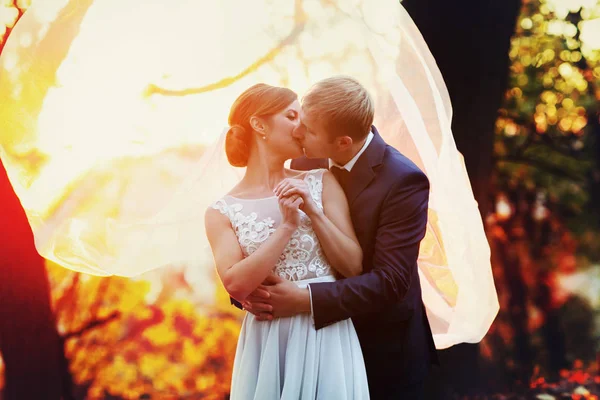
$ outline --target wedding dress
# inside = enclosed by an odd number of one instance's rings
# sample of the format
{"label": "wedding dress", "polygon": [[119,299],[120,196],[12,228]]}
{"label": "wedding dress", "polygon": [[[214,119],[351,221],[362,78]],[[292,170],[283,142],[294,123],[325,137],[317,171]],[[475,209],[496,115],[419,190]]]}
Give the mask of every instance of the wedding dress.
{"label": "wedding dress", "polygon": [[[363,400],[369,398],[366,373],[359,341],[350,318],[328,326],[317,331],[314,327],[311,315],[305,314],[259,322],[252,314],[246,313],[238,342],[234,364],[230,399],[281,400]],[[226,195],[211,206],[228,217],[237,237],[244,256],[248,257],[270,238],[282,220],[277,196],[257,199],[242,199]],[[301,221],[274,268],[274,273],[304,288],[308,283],[335,281],[334,272],[324,254],[307,215],[301,211]],[[322,208],[323,169],[306,172],[305,178],[315,203]]]}

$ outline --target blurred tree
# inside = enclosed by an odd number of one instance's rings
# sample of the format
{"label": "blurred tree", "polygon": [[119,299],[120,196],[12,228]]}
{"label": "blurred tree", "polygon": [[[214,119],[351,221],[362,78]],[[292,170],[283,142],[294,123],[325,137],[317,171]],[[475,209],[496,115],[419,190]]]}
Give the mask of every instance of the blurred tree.
{"label": "blurred tree", "polygon": [[[523,0],[519,20],[515,20],[520,2],[445,2],[404,0],[404,4],[417,23],[437,60],[448,86],[455,112],[453,130],[459,150],[463,153],[481,211],[486,218],[492,247],[494,272],[501,302],[501,312],[485,347],[494,353],[496,362],[502,360],[511,380],[526,384],[535,364],[544,363],[543,371],[551,375],[566,365],[571,334],[563,330],[564,323],[556,301],[555,271],[565,265],[581,265],[600,259],[597,245],[599,221],[600,140],[598,113],[600,67],[598,50],[591,49],[581,37],[585,21],[600,16],[600,3],[592,1],[557,2],[550,0]],[[489,125],[497,108],[501,111],[496,122],[495,139]],[[504,90],[506,72],[510,72],[509,86],[502,104],[499,96]],[[532,347],[537,340],[546,351],[536,353]],[[508,40],[516,22],[516,30],[508,48]],[[569,239],[570,232],[576,233],[578,240]],[[492,335],[500,335],[500,341],[492,340]],[[493,342],[497,348],[490,350],[488,345]]]}
{"label": "blurred tree", "polygon": [[[510,51],[511,65],[510,84],[496,127],[495,159],[497,163],[491,200],[498,204],[498,199],[507,198],[508,209],[503,218],[512,221],[507,232],[510,238],[519,230],[528,250],[520,255],[513,275],[505,273],[504,281],[513,306],[507,309],[514,327],[527,326],[531,316],[517,313],[523,304],[532,303],[544,324],[536,332],[548,354],[545,360],[534,360],[529,353],[520,353],[515,348],[517,364],[529,371],[532,362],[543,363],[542,369],[551,377],[557,377],[560,369],[565,367],[575,332],[564,330],[566,314],[560,312],[551,292],[557,288],[552,283],[557,272],[572,272],[575,268],[600,259],[597,248],[586,244],[597,237],[600,226],[598,189],[600,181],[599,111],[600,51],[587,46],[581,35],[584,20],[600,17],[600,2],[581,2],[561,3],[548,0],[528,1],[524,3]],[[514,328],[515,339],[523,345],[532,338],[527,330]],[[535,276],[534,280],[516,288],[515,277]],[[577,339],[580,344],[587,343],[589,353],[595,349],[589,340]],[[588,337],[591,331],[583,329],[587,321],[581,319],[582,329]],[[529,259],[530,263],[523,265],[523,258]]]}
{"label": "blurred tree", "polygon": [[73,272],[53,264],[48,264],[50,281],[54,289],[52,293],[59,328],[65,340],[65,349],[74,383],[73,392],[76,398],[111,398],[138,399],[144,396],[151,398],[209,398],[222,399],[228,394],[236,345],[240,326],[236,311],[223,299],[222,306],[199,308],[189,301],[190,288],[182,277],[175,276],[154,282],[116,277],[96,277]]}
{"label": "blurred tree", "polygon": [[16,23],[23,14],[24,12],[29,6],[31,2],[30,0],[1,0],[0,3],[1,10],[0,19],[0,55],[9,35]]}
{"label": "blurred tree", "polygon": [[3,398],[12,400],[23,399],[61,399],[63,385],[62,378],[66,363],[61,347],[61,340],[56,329],[50,301],[50,288],[43,260],[36,251],[32,232],[23,209],[9,181],[3,166],[0,161],[0,201],[3,207],[0,217],[0,244],[0,322],[0,349],[5,366],[5,385]]}
{"label": "blurred tree", "polygon": [[[61,23],[50,24],[47,30],[41,39],[39,45],[41,49],[51,49],[52,57],[48,57],[42,52],[33,57],[29,54],[31,50],[26,46],[18,46],[14,51],[18,67],[27,70],[31,74],[45,77],[38,80],[22,80],[19,92],[19,97],[29,99],[25,102],[19,101],[11,101],[12,97],[7,98],[0,110],[0,116],[7,125],[11,127],[10,133],[5,130],[0,132],[3,142],[4,151],[12,156],[27,160],[31,171],[39,171],[45,165],[46,155],[35,149],[21,145],[32,135],[38,134],[37,117],[41,111],[45,95],[53,86],[57,85],[57,79],[56,71],[68,53],[73,40],[77,36],[82,20],[94,0],[82,0],[75,2],[68,2],[58,13],[55,19]],[[0,27],[0,51],[2,50],[14,26],[29,6],[30,0],[0,0],[6,4],[0,7],[0,24],[7,25]],[[44,63],[36,62],[40,59],[44,59]],[[5,136],[10,134],[10,140]],[[22,116],[29,115],[28,119]],[[77,8],[77,12],[72,12]]]}
{"label": "blurred tree", "polygon": [[[488,230],[495,229],[500,233],[491,236],[492,246],[499,253],[494,268],[497,284],[505,300],[499,321],[511,342],[506,350],[496,354],[495,361],[509,360],[504,366],[513,379],[525,384],[533,370],[539,371],[548,379],[558,379],[561,370],[586,347],[587,354],[593,354],[594,346],[587,317],[579,319],[580,330],[565,329],[567,315],[561,307],[565,300],[558,297],[557,273],[570,273],[600,258],[597,245],[599,224],[598,189],[600,178],[598,163],[600,129],[598,110],[600,70],[598,66],[600,54],[582,41],[583,21],[600,16],[600,2],[563,2],[548,0],[526,0],[523,5],[509,54],[511,61],[509,87],[497,121],[494,154],[495,168],[491,181],[490,200],[495,207],[488,219]],[[571,328],[576,314],[569,313]]]}
{"label": "blurred tree", "polygon": [[577,296],[570,296],[558,310],[561,315],[561,330],[569,333],[567,337],[566,345],[568,349],[568,355],[571,362],[575,362],[579,360],[587,362],[594,361],[595,355],[590,349],[594,349],[596,344],[593,332],[594,330],[594,311],[588,301]]}
{"label": "blurred tree", "polygon": [[[8,399],[71,399],[71,377],[68,371],[68,363],[64,354],[64,337],[59,336],[56,326],[50,298],[50,288],[44,261],[38,254],[35,248],[33,235],[24,211],[11,185],[3,165],[0,162],[0,198],[4,209],[0,218],[3,226],[0,253],[0,303],[2,307],[0,311],[0,351],[5,364],[4,377],[4,397]],[[30,1],[15,0],[2,2],[2,26],[0,30],[0,52],[13,27],[29,5]],[[71,41],[56,40],[56,36],[64,34],[62,30],[50,29],[42,40],[54,41],[63,44],[63,48],[52,47],[66,56]],[[48,90],[54,82],[50,79],[47,87],[36,86],[30,90]],[[77,6],[89,7],[92,1],[87,1]],[[80,21],[74,21],[73,30],[77,28]],[[31,107],[41,108],[41,104],[30,104]],[[60,13],[68,13],[71,11],[67,8]],[[14,126],[24,126],[22,121]]]}
{"label": "blurred tree", "polygon": [[[496,126],[496,140],[495,157],[498,167],[498,185],[505,188],[513,176],[518,173],[528,186],[537,188],[542,195],[552,200],[573,231],[579,233],[600,229],[599,191],[600,183],[600,127],[598,102],[600,98],[600,49],[590,48],[582,39],[581,34],[585,21],[600,16],[600,2],[586,2],[587,6],[582,8],[582,2],[573,1],[571,6],[548,0],[527,0],[524,4],[510,52],[512,64],[510,70],[510,86]],[[589,254],[599,260],[600,254]]]}
{"label": "blurred tree", "polygon": [[[3,398],[12,399],[71,399],[69,366],[63,351],[63,338],[58,334],[50,301],[50,288],[44,262],[35,249],[33,236],[25,214],[2,166],[0,181],[0,196],[4,208],[1,216],[4,236],[1,242],[5,245],[0,248],[1,271],[0,288],[0,318],[3,322],[0,326],[0,349],[5,365]],[[15,24],[29,6],[30,0],[2,1],[2,24],[0,28],[0,54]],[[61,34],[49,32],[46,40],[53,40],[54,35]],[[66,44],[65,55],[71,42],[61,41]],[[36,86],[35,90],[45,90],[49,89]]]}
{"label": "blurred tree", "polygon": [[443,1],[439,0],[404,0],[402,3],[416,23],[438,64],[448,88],[454,112],[452,122],[453,134],[459,150],[464,156],[476,200],[478,201],[482,215],[486,215],[488,208],[489,179],[492,172],[492,157],[494,134],[494,126],[507,84],[509,62],[508,53],[520,6],[520,0],[506,0],[502,1],[484,0]]}
{"label": "blurred tree", "polygon": [[[457,147],[464,156],[472,187],[482,215],[486,215],[490,208],[489,199],[489,184],[493,166],[494,126],[507,84],[509,62],[508,53],[520,6],[520,0],[470,0],[461,2],[440,0],[403,0],[403,4],[416,23],[437,62],[448,88],[453,108],[452,128]],[[472,391],[482,379],[478,377],[478,346],[463,344],[440,352],[443,378],[436,375],[435,380],[446,380],[453,389],[461,392]],[[439,390],[430,397],[438,399],[444,395]],[[437,382],[433,386],[440,387],[441,383]]]}

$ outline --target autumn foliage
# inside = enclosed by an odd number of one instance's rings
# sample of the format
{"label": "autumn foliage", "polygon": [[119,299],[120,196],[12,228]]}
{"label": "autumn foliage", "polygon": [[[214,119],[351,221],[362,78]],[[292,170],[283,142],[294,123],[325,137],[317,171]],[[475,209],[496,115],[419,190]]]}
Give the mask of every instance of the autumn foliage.
{"label": "autumn foliage", "polygon": [[[480,394],[480,398],[514,399],[519,398],[597,400],[600,395],[599,357],[600,313],[592,292],[600,280],[600,215],[600,106],[600,50],[587,47],[581,35],[582,22],[600,17],[600,4],[572,9],[557,9],[550,0],[524,0],[510,52],[511,68],[509,87],[497,121],[494,154],[495,167],[488,194],[494,208],[485,220],[492,253],[493,270],[502,310],[480,347],[484,385],[494,395]],[[218,283],[213,302],[197,302],[185,278],[176,269],[157,280],[98,277],[76,273],[47,262],[56,322],[69,363],[71,391],[75,398],[224,399],[228,395],[241,313],[229,304],[228,296]],[[0,1],[0,49],[29,1]],[[4,384],[3,364],[0,357],[0,389]]]}

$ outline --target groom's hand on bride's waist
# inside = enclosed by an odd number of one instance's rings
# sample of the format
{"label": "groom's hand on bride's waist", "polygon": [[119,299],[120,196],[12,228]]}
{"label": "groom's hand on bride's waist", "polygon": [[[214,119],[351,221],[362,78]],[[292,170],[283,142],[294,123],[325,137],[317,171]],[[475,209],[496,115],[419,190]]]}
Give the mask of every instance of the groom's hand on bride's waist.
{"label": "groom's hand on bride's waist", "polygon": [[266,302],[270,295],[269,293],[263,285],[261,285],[256,289],[243,301],[241,303],[243,310],[244,310],[254,315],[257,319],[262,321],[267,320],[273,320],[272,311],[272,306]]}
{"label": "groom's hand on bride's waist", "polygon": [[273,318],[289,317],[295,315],[303,313],[310,313],[310,300],[308,288],[300,288],[295,284],[275,275],[271,275],[243,302],[244,308],[256,316],[260,320],[269,320]]}

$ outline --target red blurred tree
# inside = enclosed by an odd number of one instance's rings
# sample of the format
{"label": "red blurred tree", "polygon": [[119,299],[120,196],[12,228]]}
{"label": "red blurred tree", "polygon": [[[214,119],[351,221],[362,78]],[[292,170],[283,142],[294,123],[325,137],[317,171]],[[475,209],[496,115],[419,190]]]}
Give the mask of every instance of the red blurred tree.
{"label": "red blurred tree", "polygon": [[[0,254],[0,305],[0,349],[5,367],[5,396],[9,399],[51,399],[70,398],[70,376],[63,350],[63,340],[59,335],[56,328],[50,298],[50,289],[44,261],[36,251],[32,232],[23,209],[2,166],[0,173],[0,197],[3,208],[0,218],[2,228]],[[2,8],[14,15],[2,32],[0,39],[0,51],[14,26],[29,2],[15,0]],[[54,50],[66,56],[71,43],[63,40],[55,41],[56,37],[61,35],[60,28],[54,27],[49,30],[43,40],[54,41],[62,46],[52,46]],[[78,6],[90,7],[91,0],[78,3]],[[36,90],[46,91],[50,88],[37,86]],[[67,13],[71,11],[67,7],[60,12]],[[73,21],[76,26],[81,21]],[[48,85],[53,84],[50,78]]]}
{"label": "red blurred tree", "polygon": [[5,385],[3,399],[61,399],[63,383],[63,373],[66,368],[66,362],[61,345],[61,339],[56,328],[50,300],[50,289],[44,261],[38,254],[34,246],[33,236],[24,211],[14,192],[3,166],[0,169],[0,201],[3,207],[0,216],[0,244],[0,305],[0,350],[5,366]]}

